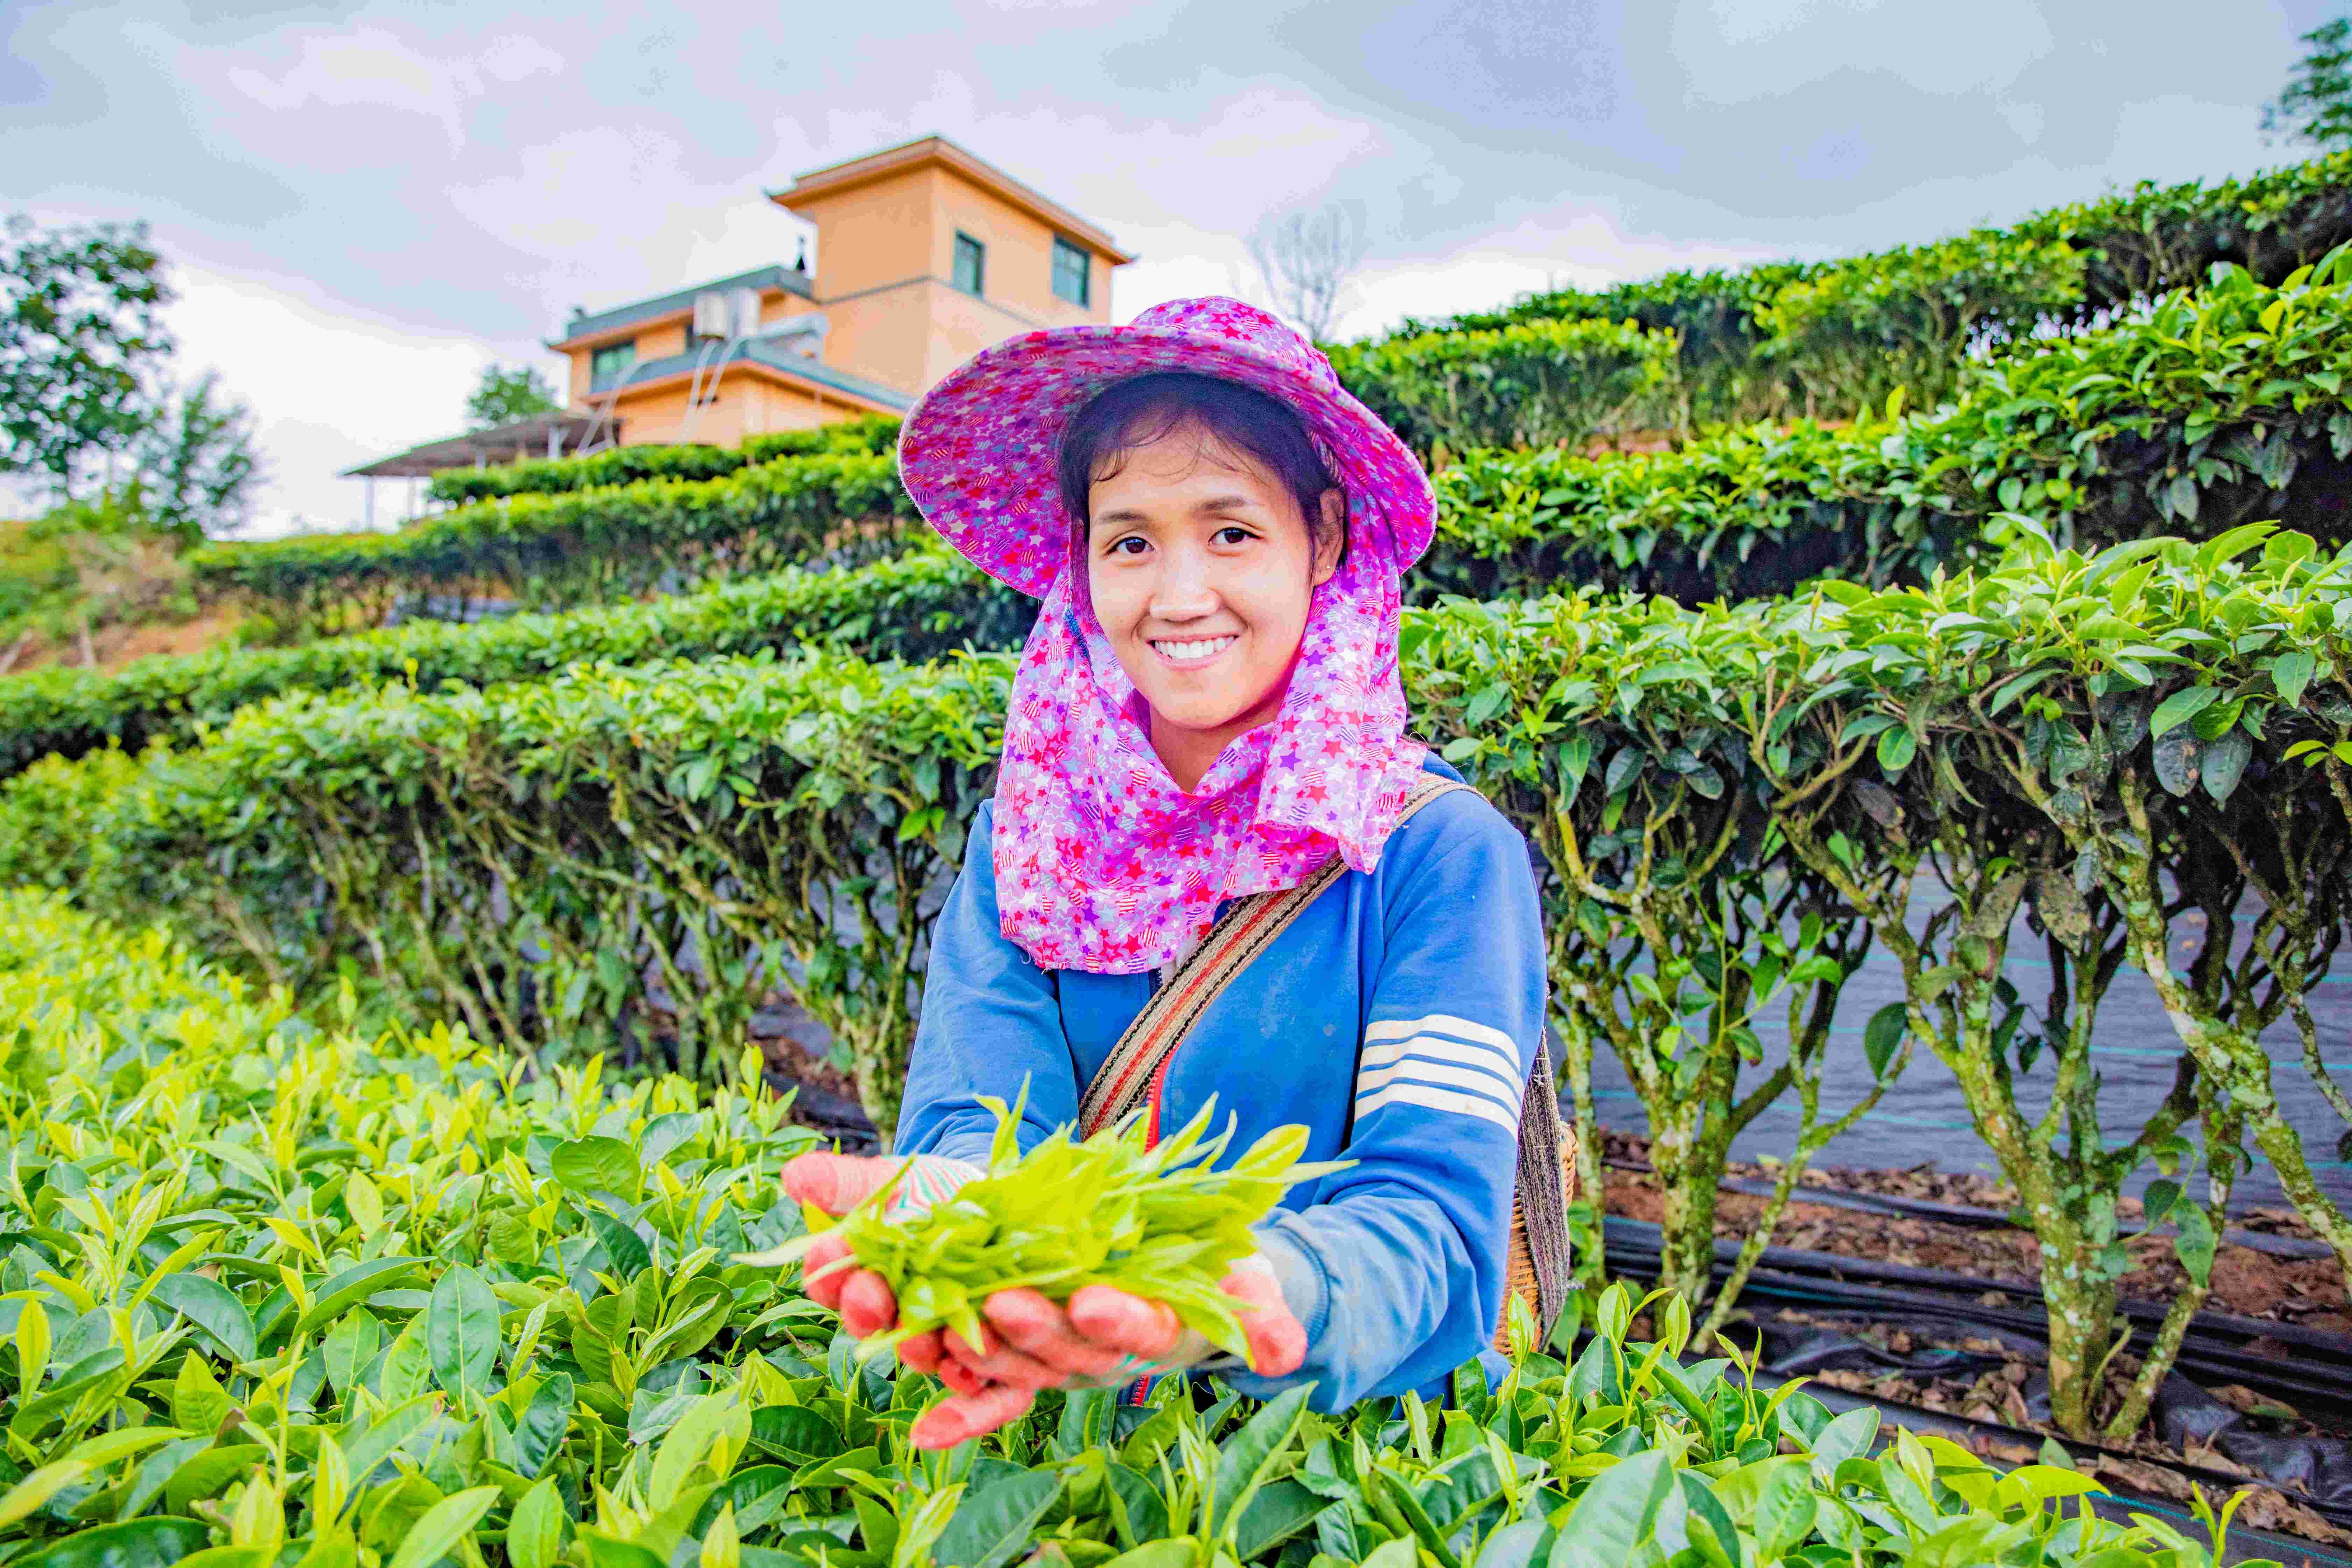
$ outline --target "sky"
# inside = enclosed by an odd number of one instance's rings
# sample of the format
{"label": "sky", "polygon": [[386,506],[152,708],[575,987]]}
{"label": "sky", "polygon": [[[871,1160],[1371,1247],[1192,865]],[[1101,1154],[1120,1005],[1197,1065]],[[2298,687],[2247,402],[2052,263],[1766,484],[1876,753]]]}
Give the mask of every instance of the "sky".
{"label": "sky", "polygon": [[562,368],[542,346],[574,305],[597,310],[791,257],[799,222],[762,196],[803,171],[940,132],[1102,226],[1141,258],[1113,275],[1115,321],[1171,297],[1255,291],[1244,236],[1285,212],[1355,203],[1373,244],[1343,300],[1339,336],[1507,300],[1523,290],[1776,257],[1818,258],[1929,238],[2131,184],[2242,174],[2302,155],[2262,140],[2259,108],[2284,85],[2303,33],[2339,11],[2335,0],[1117,0],[751,8],[680,0],[659,6],[528,8],[504,4],[310,5],[12,0],[0,9],[0,208],[48,223],[145,219],[172,265],[182,371],[213,368],[253,408],[271,475],[247,533],[355,525],[362,486],[339,470],[460,428],[464,398],[488,363]]}

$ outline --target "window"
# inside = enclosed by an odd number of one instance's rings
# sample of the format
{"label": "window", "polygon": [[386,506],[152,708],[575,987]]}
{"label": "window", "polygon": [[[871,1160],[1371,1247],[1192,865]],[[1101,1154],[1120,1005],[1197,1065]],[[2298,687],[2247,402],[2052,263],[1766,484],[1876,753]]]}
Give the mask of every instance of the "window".
{"label": "window", "polygon": [[1081,307],[1090,305],[1090,258],[1087,249],[1057,236],[1054,242],[1052,260],[1052,291],[1055,297]]}
{"label": "window", "polygon": [[607,390],[625,377],[635,363],[636,347],[635,340],[597,348],[591,353],[591,392]]}
{"label": "window", "polygon": [[976,296],[983,294],[984,272],[984,247],[968,235],[958,232],[954,237],[952,283],[958,289]]}

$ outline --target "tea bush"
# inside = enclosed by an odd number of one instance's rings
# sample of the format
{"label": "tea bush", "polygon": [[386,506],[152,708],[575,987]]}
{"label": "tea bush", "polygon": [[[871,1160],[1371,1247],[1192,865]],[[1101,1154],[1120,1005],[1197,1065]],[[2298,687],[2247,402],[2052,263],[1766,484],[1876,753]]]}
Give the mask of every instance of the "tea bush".
{"label": "tea bush", "polygon": [[1683,426],[1675,336],[1622,321],[1533,322],[1488,331],[1436,333],[1328,350],[1341,382],[1423,457],[1479,447],[1566,447],[1580,451],[1591,440]]}
{"label": "tea bush", "polygon": [[607,601],[802,563],[827,552],[871,555],[892,548],[899,527],[919,515],[899,486],[889,457],[832,453],[777,460],[706,481],[646,480],[604,489],[514,496],[472,503],[393,533],[309,535],[259,542],[214,544],[190,553],[187,563],[208,592],[242,594],[283,624],[332,631],[373,626],[400,599],[426,593],[476,599],[511,596],[536,609]]}
{"label": "tea bush", "polygon": [[782,458],[834,452],[886,456],[893,450],[900,424],[895,416],[871,416],[814,428],[756,435],[745,438],[739,447],[644,445],[614,448],[586,456],[528,461],[507,466],[447,471],[435,476],[426,488],[434,500],[463,503],[527,493],[553,493],[655,479],[707,479]]}
{"label": "tea bush", "polygon": [[[1916,403],[1932,403],[1949,384],[1953,348],[1981,329],[1988,342],[2113,320],[2166,291],[2199,287],[2219,263],[2236,265],[2273,284],[2352,238],[2352,153],[2340,152],[2241,180],[2164,186],[2144,182],[2129,192],[2035,214],[2008,229],[1982,229],[1937,244],[1820,263],[1769,263],[1740,268],[1671,272],[1643,282],[1532,295],[1504,310],[1402,323],[1394,335],[1494,331],[1546,320],[1628,321],[1678,335],[1682,380],[1699,424],[1744,423],[1802,413],[1843,414],[1883,399],[1901,363]],[[1873,331],[1891,359],[1883,368],[1853,357]]]}
{"label": "tea bush", "polygon": [[2141,319],[2023,351],[1974,373],[1955,405],[1872,426],[1726,432],[1670,454],[1592,459],[1561,452],[1475,453],[1435,476],[1446,538],[1415,572],[1418,591],[1516,599],[1586,583],[1668,594],[1686,603],[1783,595],[1823,574],[1874,585],[1926,581],[1937,566],[1990,557],[2005,535],[2004,512],[2042,515],[2063,542],[2088,548],[2167,532],[2219,533],[2243,521],[2273,518],[2330,543],[2352,539],[2352,276],[2305,272],[2273,289],[2225,268],[2205,289],[2166,296]]}
{"label": "tea bush", "polygon": [[[2307,539],[2252,524],[2204,545],[2144,541],[2087,557],[2032,541],[2000,571],[1887,594],[1834,583],[1795,603],[1615,617],[1586,599],[1497,607],[1454,604],[1412,625],[1416,715],[1536,842],[1550,872],[1547,921],[1572,1091],[1596,1042],[1618,1054],[1652,1121],[1667,1200],[1664,1278],[1696,1294],[1706,1280],[1715,1189],[1729,1139],[1784,1088],[1800,1093],[1801,1131],[1773,1202],[1784,1202],[1811,1152],[1867,1108],[1920,1042],[1948,1065],[2038,1242],[2051,1317],[2053,1413],[2070,1430],[2136,1427],[2207,1287],[2221,1219],[2250,1137],[2352,1277],[2352,1226],[2313,1179],[2306,1152],[2278,1110],[2287,1089],[2254,1036],[2281,1016],[2297,1023],[2310,1080],[2352,1122],[2322,1063],[2307,1005],[2352,917],[2352,551],[2323,561]],[[2133,1385],[2102,1407],[2096,1372],[2115,1346],[2115,1282],[2127,1268],[2114,1208],[2123,1182],[2152,1163],[2163,1172],[2152,1211],[2171,1220],[2189,1278]],[[2089,1044],[2101,997],[2126,964],[2152,981],[2179,1036],[2176,1090],[2138,1130],[2102,1129]],[[1879,1088],[1830,1118],[1818,1104],[1819,1060],[1836,994],[1872,941],[1892,952],[1909,996],[1870,1020],[1862,1045]],[[1751,1022],[1779,988],[1790,1045],[1782,1063],[1766,1064]],[[2047,992],[2025,995],[2002,958],[2021,940],[2047,955]],[[2040,1067],[2052,1084],[2047,1112],[2025,1115],[2018,1089]],[[1768,1214],[1735,1265],[1735,1288],[1769,1233]],[[2194,943],[2185,980],[2167,959],[2180,940]]]}
{"label": "tea bush", "polygon": [[[1471,452],[1436,475],[1440,538],[1408,580],[1408,597],[1528,598],[1582,584],[1663,593],[1689,603],[1782,595],[1823,574],[1876,585],[1927,579],[1937,566],[1983,556],[2017,508],[2046,516],[2063,539],[2090,546],[2188,528],[2218,532],[2254,513],[2278,517],[2328,543],[2352,537],[2343,498],[2352,442],[2352,290],[2307,279],[2273,290],[2228,272],[2204,291],[2162,301],[2146,321],[2052,346],[1985,373],[1955,408],[1855,432],[1811,426],[1729,432],[1663,455],[1590,458],[1561,452]],[[1024,605],[985,576],[929,552],[841,574],[797,574],[662,603],[474,626],[424,624],[302,647],[145,660],[114,676],[57,668],[0,683],[0,775],[50,752],[74,755],[113,738],[134,749],[156,734],[184,739],[246,704],[295,689],[323,690],[410,675],[423,688],[524,678],[591,658],[624,661],[828,643],[877,658],[928,658],[957,646],[1013,647],[1030,619]]]}
{"label": "tea bush", "polygon": [[56,667],[0,683],[0,777],[19,771],[44,755],[75,756],[113,743],[136,751],[158,737],[183,745],[255,701],[299,691],[326,692],[403,680],[426,690],[542,677],[587,660],[627,662],[837,645],[873,658],[927,659],[964,645],[1014,647],[1034,617],[1034,602],[979,573],[940,546],[923,546],[899,557],[848,571],[785,571],[693,595],[472,624],[425,621],[286,648],[216,649],[191,656],[140,660],[114,675]]}
{"label": "tea bush", "polygon": [[[1584,584],[1668,593],[1687,602],[1782,593],[1824,572],[1875,584],[1924,580],[1937,564],[1970,558],[2002,511],[2049,514],[2065,542],[2092,546],[2162,531],[2216,532],[2253,517],[2275,517],[2328,542],[2352,536],[2343,497],[2352,483],[2352,271],[2294,273],[2274,289],[2233,268],[2154,303],[2144,317],[2062,340],[2031,342],[1969,374],[1952,406],[1847,430],[1731,431],[1668,454],[1591,458],[1562,450],[1462,451],[1438,476],[1442,541],[1414,576],[1414,593],[1513,598]],[[467,507],[404,533],[214,547],[194,556],[199,574],[306,616],[376,615],[398,595],[425,590],[479,594],[500,583],[537,603],[572,604],[637,595],[665,579],[697,581],[774,568],[839,546],[857,519],[863,548],[886,547],[916,514],[886,458],[827,456],[778,461],[724,479],[636,485]],[[1427,408],[1457,398],[1464,429],[1517,437],[1479,408],[1535,372],[1478,334],[1461,335],[1458,359],[1438,353],[1444,338],[1341,353],[1342,368],[1389,353],[1416,368],[1392,376]],[[1653,378],[1658,366],[1633,353],[1646,338],[1595,329],[1587,337],[1624,347],[1624,375]],[[1612,407],[1624,389],[1606,380],[1572,384]],[[1382,411],[1402,421],[1425,416],[1396,404]],[[1427,427],[1450,443],[1446,415]]]}
{"label": "tea bush", "polygon": [[[1262,1405],[1170,1378],[1139,1407],[1102,1392],[1052,1395],[994,1436],[939,1454],[912,1450],[906,1433],[940,1385],[867,1363],[783,1274],[734,1259],[797,1228],[789,1208],[769,1201],[781,1162],[814,1142],[770,1100],[666,1079],[607,1086],[594,1063],[541,1070],[443,1028],[358,1038],[343,1017],[322,1029],[205,967],[161,935],[98,926],[47,896],[0,896],[0,1121],[8,1137],[0,1295],[0,1552],[27,1568],[478,1563],[487,1567],[1001,1568],[1023,1560],[1085,1567],[1616,1568],[1619,1563],[2209,1566],[2227,1524],[2199,1503],[2210,1545],[2145,1517],[2118,1527],[2090,1513],[2095,1481],[2055,1464],[2000,1473],[1953,1444],[1897,1431],[1882,1447],[1874,1410],[1835,1416],[1799,1388],[1752,1389],[1735,1362],[1678,1359],[1689,1319],[1675,1300],[1600,1297],[1589,1342],[1570,1363],[1527,1350],[1496,1386],[1465,1367],[1444,1409],[1411,1395],[1321,1414],[1298,1389]],[[1655,1308],[1657,1342],[1630,1339],[1638,1309]]]}
{"label": "tea bush", "polygon": [[[2155,1160],[2179,1192],[2201,1160],[2209,1195],[2173,1215],[2192,1280],[2166,1331],[2175,1338],[2202,1296],[2215,1221],[2250,1137],[2351,1266],[2352,1230],[2314,1181],[2254,1034],[2280,1016],[2304,1026],[2310,1069],[2326,1085],[2305,1002],[2342,936],[2352,731],[2347,560],[2255,525],[2208,544],[2140,541],[2090,558],[2032,539],[2001,570],[1885,594],[1831,584],[1802,602],[1701,610],[1586,595],[1511,607],[1457,601],[1407,615],[1404,672],[1419,723],[1542,851],[1557,1023],[1586,1133],[1592,1052],[1614,1051],[1646,1103],[1668,1182],[1667,1279],[1704,1303],[1715,1192],[1733,1136],[1784,1091],[1804,1110],[1780,1203],[1821,1142],[1864,1111],[1922,1042],[1948,1065],[2041,1238],[2046,1293],[2091,1349],[2059,1335],[2053,1402],[2069,1426],[2138,1418],[2137,1404],[2093,1411],[2121,1252],[2113,1201],[2133,1170]],[[648,976],[678,1001],[678,1066],[723,1077],[761,988],[781,984],[836,1036],[877,1124],[891,1126],[929,950],[920,932],[962,853],[962,826],[991,786],[1011,660],[997,653],[913,668],[812,655],[581,668],[539,682],[427,694],[399,685],[357,700],[296,697],[246,710],[199,748],[102,788],[51,764],[0,791],[0,847],[88,858],[68,873],[94,909],[168,915],[205,951],[308,990],[352,964],[410,1016],[463,1018],[478,1036],[532,1043],[553,1060],[603,1048]],[[2118,1149],[2099,1132],[2086,1047],[2099,998],[2123,964],[2149,972],[2180,1030],[2181,1090]],[[1903,963],[1913,1000],[1874,1019],[1864,1043],[1879,1088],[1851,1107],[1819,1104],[1829,1024],[1843,984],[1874,940]],[[2054,990],[2021,999],[1999,962],[2021,908],[2045,926]],[[2207,948],[2184,985],[2163,966],[2166,919],[2202,909]],[[2036,1127],[2013,1098],[2037,1064],[2056,1077],[2055,1109]],[[1790,1053],[1767,1065],[1754,1022],[1766,1006],[1788,1011]],[[1720,1327],[1769,1226],[1761,1225],[1701,1333]],[[1914,885],[1941,900],[1923,937],[1900,919]],[[2093,733],[2126,695],[2147,727]],[[2161,721],[2196,703],[2200,730]]]}

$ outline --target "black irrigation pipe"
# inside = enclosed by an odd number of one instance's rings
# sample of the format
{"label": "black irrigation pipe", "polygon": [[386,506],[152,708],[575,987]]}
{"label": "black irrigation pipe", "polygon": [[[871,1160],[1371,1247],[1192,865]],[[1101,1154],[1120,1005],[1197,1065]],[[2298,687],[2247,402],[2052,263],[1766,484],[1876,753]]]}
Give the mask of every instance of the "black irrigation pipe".
{"label": "black irrigation pipe", "polygon": [[[1746,1286],[1744,1294],[1819,1307],[1864,1307],[1909,1310],[2046,1341],[2046,1314],[2038,1286],[1937,1271],[1802,1249],[1766,1247]],[[2199,1313],[2184,1341],[2176,1363],[2182,1369],[2295,1399],[2352,1408],[2352,1348],[2343,1337],[2262,1320]],[[1660,1252],[1658,1226],[1612,1216],[1603,1222],[1608,1263],[1614,1271],[1654,1274]],[[2259,1335],[2295,1345],[2303,1353],[2284,1363],[2246,1352],[2243,1341]],[[2152,1304],[2125,1302],[2119,1308],[2137,1324],[2160,1323],[2164,1310]],[[1716,1270],[1722,1275],[1738,1254],[1739,1243],[1721,1238],[1716,1244]],[[1995,1291],[2031,1304],[2021,1308],[1987,1306],[1974,1298]],[[1891,1287],[1916,1285],[1938,1294]]]}
{"label": "black irrigation pipe", "polygon": [[[1850,1192],[1800,1184],[1790,1196],[1792,1203],[1810,1203],[1895,1217],[1922,1218],[1974,1228],[2023,1230],[2008,1212],[1888,1194]],[[2323,1241],[2229,1227],[2221,1233],[2222,1242],[2294,1260],[2332,1258],[2334,1249]],[[1754,1196],[1771,1196],[1777,1190],[1773,1183],[1746,1178],[1725,1178],[1718,1185],[1724,1190]],[[1609,1167],[1654,1175],[1654,1167],[1641,1162],[1617,1159],[1605,1162]],[[2143,1230],[2121,1232],[2119,1239],[2147,1233]]]}

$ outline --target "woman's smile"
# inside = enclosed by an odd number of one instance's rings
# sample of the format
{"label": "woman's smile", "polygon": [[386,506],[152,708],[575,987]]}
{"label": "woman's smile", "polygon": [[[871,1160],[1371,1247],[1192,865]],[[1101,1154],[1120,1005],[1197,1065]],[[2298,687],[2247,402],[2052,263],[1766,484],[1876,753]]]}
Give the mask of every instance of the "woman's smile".
{"label": "woman's smile", "polygon": [[1187,639],[1160,638],[1150,639],[1150,645],[1163,663],[1174,669],[1190,671],[1205,668],[1239,641],[1238,634],[1228,633],[1210,637],[1195,637]]}

